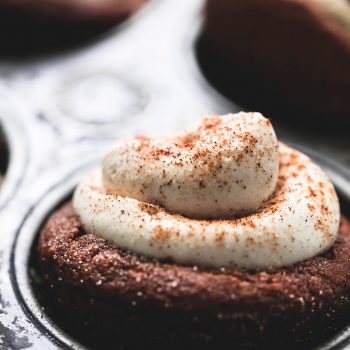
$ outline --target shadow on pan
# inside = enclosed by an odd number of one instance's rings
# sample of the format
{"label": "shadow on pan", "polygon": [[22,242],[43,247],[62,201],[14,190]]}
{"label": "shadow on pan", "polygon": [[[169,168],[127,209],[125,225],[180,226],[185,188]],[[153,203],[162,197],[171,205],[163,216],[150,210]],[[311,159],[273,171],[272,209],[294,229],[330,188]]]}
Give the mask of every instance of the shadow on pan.
{"label": "shadow on pan", "polygon": [[8,149],[6,137],[0,125],[0,187],[2,183],[8,167],[9,161],[9,151]]}

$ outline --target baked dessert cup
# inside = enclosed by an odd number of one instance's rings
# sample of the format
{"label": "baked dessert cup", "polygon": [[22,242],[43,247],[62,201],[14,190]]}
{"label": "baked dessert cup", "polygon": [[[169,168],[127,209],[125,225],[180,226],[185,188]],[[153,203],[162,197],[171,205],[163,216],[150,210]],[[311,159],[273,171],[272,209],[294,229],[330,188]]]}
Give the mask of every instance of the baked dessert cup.
{"label": "baked dessert cup", "polygon": [[[256,212],[226,219],[205,219],[175,214],[156,204],[137,201],[142,219],[149,217],[151,222],[159,220],[152,242],[153,247],[161,246],[164,253],[175,242],[168,240],[178,236],[175,224],[170,231],[161,230],[164,218],[170,215],[183,225],[201,225],[206,228],[211,225],[244,225],[244,245],[239,249],[246,250],[237,261],[222,263],[222,257],[230,242],[221,229],[214,244],[209,240],[210,231],[194,231],[202,236],[206,234],[211,253],[217,250],[223,254],[201,255],[200,242],[188,247],[190,241],[185,241],[191,254],[198,253],[196,263],[178,261],[187,255],[180,242],[175,253],[167,252],[168,258],[156,256],[156,249],[149,254],[117,245],[113,239],[105,239],[98,230],[98,217],[94,218],[95,231],[91,233],[77,198],[85,199],[84,192],[94,191],[97,196],[106,195],[101,189],[82,182],[75,192],[74,206],[69,202],[52,214],[43,228],[38,243],[38,260],[44,279],[50,287],[51,296],[60,311],[69,315],[66,322],[99,340],[98,346],[115,341],[128,347],[135,347],[141,344],[157,347],[199,346],[208,347],[257,346],[284,347],[286,338],[292,348],[296,345],[306,347],[329,336],[342,327],[349,309],[350,267],[350,224],[345,217],[339,218],[336,195],[327,179],[321,183],[317,177],[325,175],[311,160],[286,146],[279,144],[278,177],[273,193]],[[290,215],[304,215],[311,222],[315,236],[310,240],[306,231],[299,236],[293,227],[283,247],[278,236],[265,240],[275,230],[264,231],[262,218],[281,213],[280,204],[290,195],[285,184],[307,174],[313,169],[317,172],[314,179],[304,185],[310,196],[304,201],[309,211],[303,214],[291,208]],[[231,116],[207,118],[201,125],[210,134],[220,128],[231,135],[232,128],[219,124],[226,120],[249,120],[256,117],[269,129],[270,122],[255,114],[240,114]],[[91,201],[94,212],[104,216],[118,199],[123,206],[129,198],[112,193],[109,187],[108,200],[99,208]],[[116,151],[121,149],[120,142],[105,159],[105,169],[113,169],[110,155],[119,164]],[[257,130],[263,136],[269,151],[275,150],[274,135],[260,132],[260,126]],[[311,252],[312,256],[290,263],[295,256],[295,250]],[[141,235],[148,230],[146,223],[138,233],[135,249],[143,249]],[[272,245],[272,253],[264,256],[262,260],[257,259],[263,248]],[[144,148],[148,138],[138,138],[133,141]],[[250,152],[243,151],[249,159],[254,158],[255,148],[249,148]],[[247,254],[255,243],[258,250],[250,258]],[[210,187],[211,172],[201,179]],[[163,205],[170,207],[171,199],[164,194]],[[267,261],[269,257],[274,258],[264,267],[251,267]],[[243,129],[243,142],[253,142]],[[203,147],[202,140],[195,137],[190,141]],[[130,207],[122,207],[123,215],[129,216]],[[239,248],[241,237],[235,236],[235,243]],[[301,243],[309,242],[309,246],[299,250]],[[318,230],[323,239],[316,244]],[[269,165],[275,158],[270,153],[268,159]],[[275,171],[265,165],[263,172]],[[127,182],[132,180],[132,172],[130,168]],[[259,236],[262,231],[265,238],[259,243]],[[289,220],[286,213],[279,222]],[[136,215],[131,222],[139,225]],[[192,193],[194,206],[197,191]],[[284,256],[279,256],[279,252],[286,248]],[[305,197],[297,205],[302,208]],[[308,251],[312,245],[318,251]],[[205,206],[200,206],[198,211],[205,210]],[[241,164],[243,158],[234,160]],[[171,169],[172,164],[167,164],[166,169]],[[194,255],[188,255],[186,259],[192,259]],[[299,165],[303,161],[305,169]],[[147,196],[147,190],[142,195]]]}

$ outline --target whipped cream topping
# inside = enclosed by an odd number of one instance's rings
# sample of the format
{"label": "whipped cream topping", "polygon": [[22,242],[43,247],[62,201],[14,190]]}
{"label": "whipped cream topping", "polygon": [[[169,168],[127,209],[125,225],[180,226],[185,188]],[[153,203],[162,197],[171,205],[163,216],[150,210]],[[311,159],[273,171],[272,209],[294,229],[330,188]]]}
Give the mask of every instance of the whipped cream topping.
{"label": "whipped cream topping", "polygon": [[[290,265],[321,253],[329,248],[337,237],[340,214],[339,203],[333,186],[324,172],[305,155],[280,143],[278,154],[279,166],[278,181],[273,193],[268,200],[262,199],[260,207],[253,213],[240,218],[222,219],[197,219],[173,213],[166,208],[115,192],[116,186],[111,193],[109,179],[99,168],[82,181],[75,191],[73,202],[75,210],[85,230],[89,233],[95,234],[107,240],[116,246],[150,257],[162,259],[169,258],[178,263],[191,264],[212,267],[226,267],[242,269],[263,269]],[[259,121],[262,116],[253,114],[239,114],[240,121],[248,124],[252,117]],[[262,136],[274,139],[271,133],[268,132]],[[268,124],[266,120],[262,119],[261,126]],[[163,169],[168,170],[168,163],[164,163]],[[270,148],[272,155],[276,147]],[[119,164],[123,168],[129,165]],[[234,150],[238,143],[233,143]],[[234,118],[230,116],[221,120]]]}
{"label": "whipped cream topping", "polygon": [[278,153],[278,145],[275,133],[270,121],[258,113],[241,113],[222,116],[210,116],[181,134],[168,139],[140,137],[129,140],[122,140],[116,143],[103,161],[102,173],[105,187],[108,192],[136,199],[147,203],[160,205],[172,213],[176,213],[193,218],[230,218],[244,215],[256,211],[272,194],[276,186],[279,166]]}

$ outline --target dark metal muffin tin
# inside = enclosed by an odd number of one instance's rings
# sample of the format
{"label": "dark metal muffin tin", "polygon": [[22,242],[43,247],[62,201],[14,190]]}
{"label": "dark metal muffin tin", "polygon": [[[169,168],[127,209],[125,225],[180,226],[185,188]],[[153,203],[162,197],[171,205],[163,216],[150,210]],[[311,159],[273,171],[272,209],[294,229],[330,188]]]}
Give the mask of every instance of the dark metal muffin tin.
{"label": "dark metal muffin tin", "polygon": [[[201,26],[202,0],[154,0],[132,18],[115,29],[83,46],[69,51],[28,59],[0,60],[0,122],[8,144],[10,159],[0,196],[0,349],[31,349],[82,348],[80,344],[65,333],[46,315],[44,307],[37,299],[30,276],[33,245],[43,222],[59,203],[69,195],[83,174],[96,165],[104,152],[115,138],[137,133],[164,132],[180,128],[205,114],[234,112],[240,110],[238,106],[222,97],[216,90],[207,83],[197,63],[195,45]],[[350,172],[347,168],[316,153],[305,150],[325,168],[336,185],[342,201],[343,210],[350,216]],[[320,344],[321,349],[344,349],[350,342],[350,327],[325,344]],[[277,130],[290,142],[298,139],[279,123]],[[337,156],[347,156],[347,150],[343,148],[342,152],[334,151]],[[299,141],[295,147],[302,147]]]}

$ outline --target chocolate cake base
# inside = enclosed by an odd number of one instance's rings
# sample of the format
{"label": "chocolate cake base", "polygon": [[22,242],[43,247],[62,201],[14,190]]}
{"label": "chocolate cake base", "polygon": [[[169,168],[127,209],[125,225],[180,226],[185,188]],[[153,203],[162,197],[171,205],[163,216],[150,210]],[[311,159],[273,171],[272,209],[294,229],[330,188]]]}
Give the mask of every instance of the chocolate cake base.
{"label": "chocolate cake base", "polygon": [[303,346],[307,348],[312,344],[331,335],[344,325],[346,315],[350,310],[350,223],[342,217],[338,239],[332,248],[323,254],[292,266],[269,271],[248,272],[232,271],[224,269],[208,270],[193,266],[181,266],[169,261],[160,261],[144,258],[127,251],[112,247],[108,242],[94,235],[85,233],[69,202],[50,217],[42,230],[38,243],[38,263],[47,284],[53,307],[64,317],[63,327],[89,343],[93,348],[108,344],[120,348],[133,348],[141,345],[157,347],[164,346],[168,348],[198,346],[211,349],[214,345],[222,348],[267,346],[272,347]]}

